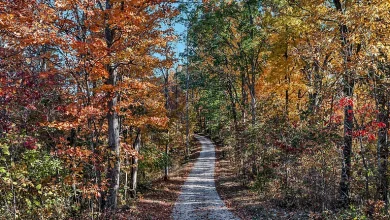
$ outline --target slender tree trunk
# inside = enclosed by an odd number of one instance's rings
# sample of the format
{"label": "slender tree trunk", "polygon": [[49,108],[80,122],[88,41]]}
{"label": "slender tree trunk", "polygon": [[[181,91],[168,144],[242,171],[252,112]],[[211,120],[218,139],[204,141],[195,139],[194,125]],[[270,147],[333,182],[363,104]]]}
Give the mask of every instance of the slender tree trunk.
{"label": "slender tree trunk", "polygon": [[[124,189],[124,200],[126,204],[127,202],[127,198],[129,186],[128,188],[128,180],[129,172],[127,171],[125,171]],[[129,128],[125,128],[127,129],[123,129],[123,131],[121,131],[123,136],[123,141],[127,143],[128,139],[129,132]],[[126,153],[124,161],[124,165],[125,167],[129,167],[130,163],[129,154]]]}
{"label": "slender tree trunk", "polygon": [[[240,160],[240,170],[243,177],[242,182],[244,186],[245,184],[246,169],[245,164],[245,150],[246,142],[242,132],[240,130],[239,137],[239,149],[238,149],[236,157]],[[246,115],[247,97],[247,93],[245,87],[246,87],[245,74],[243,71],[241,74],[241,100],[242,122],[242,126],[245,126],[246,122]]]}
{"label": "slender tree trunk", "polygon": [[127,198],[128,184],[128,172],[125,172],[125,179],[124,194],[124,199],[127,204],[126,200],[127,202]]}
{"label": "slender tree trunk", "polygon": [[[285,91],[285,114],[286,120],[288,120],[289,114],[289,85],[290,83],[289,70],[287,65],[286,68],[285,82],[287,86],[287,89]],[[288,60],[288,43],[286,43],[286,46],[284,56],[286,63]],[[286,26],[286,30],[287,32],[287,28]]]}
{"label": "slender tree trunk", "polygon": [[[251,118],[252,126],[254,127],[256,124],[256,106],[257,108],[256,102],[255,83],[255,76],[253,71],[252,74],[252,79],[249,86],[250,87],[251,105]],[[257,175],[257,163],[256,165],[257,158],[256,151],[255,147],[251,147],[251,153],[250,153],[252,165],[251,170],[252,168],[252,176],[254,179]],[[256,133],[255,132],[254,142],[255,144],[257,137]]]}
{"label": "slender tree trunk", "polygon": [[289,91],[287,88],[285,91],[285,113],[286,119],[288,118],[289,114]]}
{"label": "slender tree trunk", "polygon": [[[165,148],[165,163],[164,176],[164,180],[167,181],[169,176],[169,156],[168,158],[169,154],[169,145],[170,144],[166,143]],[[168,131],[168,135],[169,137],[169,133]]]}
{"label": "slender tree trunk", "polygon": [[[169,102],[170,102],[169,97],[169,70],[167,69],[164,75],[164,86],[165,104],[165,110],[166,108],[168,115],[166,116],[170,117],[171,109]],[[169,129],[168,127],[167,132],[168,139],[165,145],[165,156],[164,175],[164,179],[165,181],[168,180],[169,170],[169,160],[168,156],[169,150],[169,140],[170,142],[169,133]],[[199,113],[199,117],[201,117],[200,115]]]}
{"label": "slender tree trunk", "polygon": [[[109,180],[109,190],[107,200],[107,208],[111,209],[115,209],[117,205],[117,195],[119,187],[120,165],[120,143],[119,118],[117,113],[115,109],[117,105],[118,98],[117,94],[110,94],[111,100],[109,100],[108,105],[109,111],[107,116],[108,120],[108,134],[109,132],[108,139],[109,149],[112,153],[109,157],[109,166],[107,176]],[[117,76],[116,71],[110,70],[110,84],[115,85]]]}
{"label": "slender tree trunk", "polygon": [[314,91],[313,92],[309,92],[309,108],[308,106],[309,114],[310,114],[314,115],[316,112],[320,102],[318,94],[320,94],[321,90],[322,82],[322,78],[319,71],[320,71],[319,61],[317,60],[315,60],[314,64],[314,68],[313,72],[310,77],[311,85],[312,86]]}
{"label": "slender tree trunk", "polygon": [[[138,156],[133,156],[132,160],[132,164],[131,181],[131,185],[132,197],[135,198],[136,198],[137,188],[137,183],[138,165]],[[135,140],[133,146],[134,150],[138,153],[139,153],[141,145],[141,133],[140,129],[138,129]]]}
{"label": "slender tree trunk", "polygon": [[189,56],[188,52],[189,48],[189,38],[188,34],[190,33],[188,31],[190,27],[189,25],[187,28],[186,53],[186,146],[185,159],[188,160],[189,158],[190,152],[190,145],[189,141],[190,135],[189,108],[189,85],[190,81],[189,68],[188,62],[189,64]]}
{"label": "slender tree trunk", "polygon": [[230,100],[231,106],[231,110],[233,118],[234,128],[234,129],[237,134],[238,128],[237,113],[236,104],[232,89],[231,89],[229,85],[228,88],[228,92]]}
{"label": "slender tree trunk", "polygon": [[[354,125],[353,120],[354,114],[353,103],[352,103],[354,91],[353,92],[354,86],[354,75],[353,71],[349,69],[349,65],[351,61],[352,53],[352,46],[347,37],[348,33],[349,33],[348,28],[345,24],[340,24],[339,27],[342,50],[341,52],[343,56],[344,72],[343,81],[344,85],[343,91],[345,98],[351,100],[344,108],[344,141],[343,152],[342,167],[340,185],[340,193],[341,205],[344,207],[348,207],[350,200],[350,189],[351,167],[352,141],[352,134]],[[333,0],[336,8],[339,12],[344,13],[345,11],[342,6],[340,0]]]}
{"label": "slender tree trunk", "polygon": [[247,94],[245,88],[245,73],[242,72],[241,75],[241,102],[242,118],[243,124],[247,123],[246,122],[246,110],[247,98]]}
{"label": "slender tree trunk", "polygon": [[[252,125],[253,127],[256,123],[256,92],[255,88],[256,82],[256,71],[257,67],[255,50],[252,48],[250,55],[250,73],[248,73],[248,78],[247,80],[251,101],[250,105],[251,109],[251,119]],[[249,14],[249,22],[251,26],[252,27],[254,27],[254,21],[252,9],[250,1],[247,2],[247,3]],[[255,36],[254,29],[255,28],[250,28],[250,37],[253,42]]]}
{"label": "slender tree trunk", "polygon": [[[342,168],[340,186],[340,194],[342,206],[346,207],[349,205],[350,191],[351,164],[352,144],[352,134],[354,125],[353,120],[354,115],[353,112],[353,104],[347,104],[344,108],[344,138],[343,155]],[[346,85],[344,87],[344,94],[348,99],[352,100],[353,96],[353,83],[350,78],[345,77],[345,81]]]}
{"label": "slender tree trunk", "polygon": [[[256,122],[256,99],[255,86],[255,82],[252,82],[250,87],[251,103],[251,115],[252,119],[251,117],[252,126],[255,126]],[[255,77],[254,75],[253,78]],[[253,80],[255,80],[254,78]]]}
{"label": "slender tree trunk", "polygon": [[389,152],[388,145],[388,125],[389,115],[388,102],[386,98],[385,91],[379,91],[378,98],[377,96],[379,109],[378,120],[379,122],[383,122],[386,126],[384,127],[380,127],[378,132],[377,153],[379,182],[378,183],[378,194],[381,200],[385,201],[386,205],[388,205],[388,189],[389,185],[388,178],[388,156]]}

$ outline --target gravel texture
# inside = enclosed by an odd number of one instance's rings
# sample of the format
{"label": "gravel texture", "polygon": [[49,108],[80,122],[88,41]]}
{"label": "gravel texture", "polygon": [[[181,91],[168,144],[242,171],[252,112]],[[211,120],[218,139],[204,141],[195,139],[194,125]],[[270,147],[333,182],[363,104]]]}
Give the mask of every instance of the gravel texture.
{"label": "gravel texture", "polygon": [[193,220],[199,219],[224,220],[239,219],[231,213],[227,208],[216,191],[214,175],[215,165],[215,146],[209,139],[199,135],[194,135],[202,145],[202,151],[186,181],[182,188],[181,194],[175,204],[172,216],[173,219],[182,220],[190,219]]}

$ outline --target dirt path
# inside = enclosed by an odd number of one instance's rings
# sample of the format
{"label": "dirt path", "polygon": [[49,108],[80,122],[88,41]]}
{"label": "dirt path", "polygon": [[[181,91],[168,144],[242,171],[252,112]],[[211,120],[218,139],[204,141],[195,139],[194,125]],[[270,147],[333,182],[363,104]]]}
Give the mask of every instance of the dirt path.
{"label": "dirt path", "polygon": [[196,135],[195,136],[202,145],[202,150],[190,174],[182,188],[182,191],[175,205],[172,216],[173,219],[178,219],[182,220],[191,219],[203,219],[218,220],[216,219],[229,220],[238,219],[227,208],[219,196],[216,190],[214,177],[215,161],[215,148],[213,143],[208,139],[202,136]]}

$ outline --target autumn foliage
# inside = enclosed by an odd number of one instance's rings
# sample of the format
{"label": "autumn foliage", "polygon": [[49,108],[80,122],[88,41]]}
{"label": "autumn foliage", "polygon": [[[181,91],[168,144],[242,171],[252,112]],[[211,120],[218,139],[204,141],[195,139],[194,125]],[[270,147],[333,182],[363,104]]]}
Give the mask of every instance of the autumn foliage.
{"label": "autumn foliage", "polygon": [[[310,218],[351,219],[359,218],[388,219],[389,187],[389,79],[390,75],[389,18],[390,5],[388,1],[294,0],[247,0],[243,1],[213,0],[194,2],[178,6],[176,1],[148,0],[0,0],[0,219],[64,219],[109,218],[136,202],[140,187],[147,190],[151,180],[164,176],[168,180],[170,170],[189,156],[189,141],[192,133],[201,132],[213,138],[217,144],[225,146],[223,155],[229,159],[240,184],[257,192],[258,198],[278,208],[296,211],[307,211]],[[186,35],[185,65],[178,66],[172,42],[177,40],[171,24],[177,15],[188,28]]]}
{"label": "autumn foliage", "polygon": [[210,1],[192,10],[190,32],[191,77],[195,81],[197,94],[194,106],[196,114],[196,128],[208,134],[224,145],[231,162],[242,184],[257,190],[262,201],[271,202],[275,207],[298,211],[306,210],[315,211],[320,214],[312,214],[310,218],[336,218],[345,219],[365,217],[388,218],[387,208],[389,191],[388,160],[388,140],[389,112],[388,82],[389,74],[388,57],[389,53],[388,36],[389,4],[385,1],[266,1],[250,0],[246,1]]}
{"label": "autumn foliage", "polygon": [[[162,91],[162,80],[154,71],[159,67],[173,68],[173,59],[163,59],[158,56],[168,49],[167,45],[176,39],[167,22],[178,13],[168,1],[152,1],[148,0],[130,1],[84,1],[62,0],[58,1],[0,1],[0,8],[0,161],[0,192],[3,196],[0,203],[0,218],[11,218],[30,219],[40,216],[44,218],[63,219],[71,216],[79,218],[101,216],[130,201],[131,192],[136,196],[136,183],[153,179],[149,177],[136,179],[137,172],[155,174],[161,173],[162,167],[149,172],[135,162],[143,157],[135,146],[146,145],[144,151],[154,150],[145,160],[161,159],[163,141],[154,141],[152,136],[164,135],[169,127],[166,108]],[[177,90],[178,99],[182,97],[181,91]],[[176,120],[175,115],[171,114],[171,122]],[[134,184],[128,183],[134,179]]]}

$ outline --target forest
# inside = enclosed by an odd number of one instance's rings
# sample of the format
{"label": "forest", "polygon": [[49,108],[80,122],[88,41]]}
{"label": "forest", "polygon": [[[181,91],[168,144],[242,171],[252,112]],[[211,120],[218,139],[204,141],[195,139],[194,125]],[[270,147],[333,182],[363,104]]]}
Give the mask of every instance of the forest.
{"label": "forest", "polygon": [[[389,219],[389,182],[390,52],[390,0],[107,0],[0,0],[0,219],[231,219],[225,217],[243,219]],[[222,206],[233,212],[221,217],[186,217],[176,214],[179,201],[186,188],[185,181],[198,181],[192,176],[200,163],[205,163],[212,174],[212,189],[219,194]],[[182,24],[185,30],[178,33],[177,24]],[[179,43],[185,45],[183,51],[178,51]]]}

